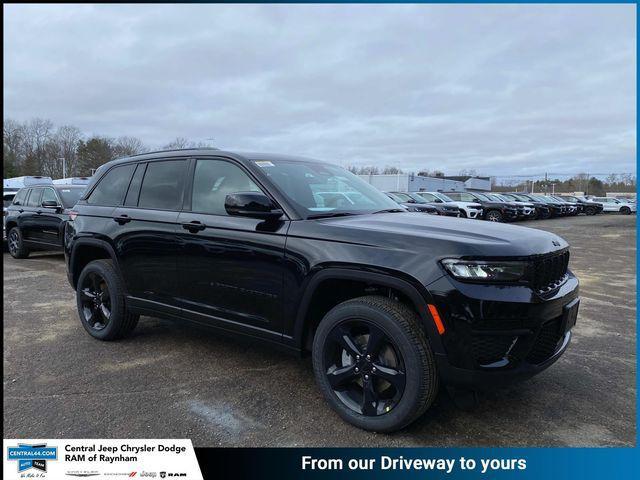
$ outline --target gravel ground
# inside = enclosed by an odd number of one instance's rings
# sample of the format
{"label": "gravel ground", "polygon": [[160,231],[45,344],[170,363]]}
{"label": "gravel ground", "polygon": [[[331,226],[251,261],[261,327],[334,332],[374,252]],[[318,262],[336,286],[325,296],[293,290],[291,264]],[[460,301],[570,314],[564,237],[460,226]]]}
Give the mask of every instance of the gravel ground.
{"label": "gravel ground", "polygon": [[604,215],[530,222],[524,225],[557,233],[572,244],[571,267],[581,281],[582,305],[571,348],[554,366],[530,380],[483,396],[477,409],[470,412],[457,410],[445,394],[440,395],[435,405],[415,424],[393,435],[373,434],[354,428],[340,420],[325,404],[314,384],[310,359],[295,359],[269,349],[144,316],[131,339],[105,344],[86,335],[77,318],[74,294],[66,280],[63,256],[43,253],[18,261],[4,253],[4,438],[191,438],[196,446],[630,446],[635,444],[636,358],[636,220],[635,216]]}

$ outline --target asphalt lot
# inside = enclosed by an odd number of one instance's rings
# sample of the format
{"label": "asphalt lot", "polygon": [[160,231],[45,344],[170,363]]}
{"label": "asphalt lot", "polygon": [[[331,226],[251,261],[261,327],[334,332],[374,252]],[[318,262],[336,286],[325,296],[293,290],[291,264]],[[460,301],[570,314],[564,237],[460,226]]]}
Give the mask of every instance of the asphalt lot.
{"label": "asphalt lot", "polygon": [[602,215],[530,222],[524,225],[558,233],[572,244],[571,268],[581,280],[582,304],[572,343],[567,353],[548,370],[526,382],[482,396],[479,407],[470,413],[456,409],[444,393],[421,419],[403,431],[390,435],[367,433],[345,423],[330,410],[315,387],[310,360],[293,358],[270,349],[144,316],[130,339],[111,343],[98,342],[85,333],[76,315],[74,293],[67,282],[62,255],[35,254],[26,260],[15,260],[4,253],[4,438],[191,438],[196,446],[627,446],[635,444],[636,414],[636,216]]}

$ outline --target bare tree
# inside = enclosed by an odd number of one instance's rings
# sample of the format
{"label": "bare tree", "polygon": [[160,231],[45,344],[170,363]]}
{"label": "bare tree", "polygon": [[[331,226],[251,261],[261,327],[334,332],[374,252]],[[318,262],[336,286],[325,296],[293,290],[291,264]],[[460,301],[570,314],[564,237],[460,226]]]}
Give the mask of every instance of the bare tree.
{"label": "bare tree", "polygon": [[141,140],[135,137],[129,136],[121,136],[116,139],[113,145],[113,153],[115,157],[119,157],[133,155],[145,152],[147,149]]}
{"label": "bare tree", "polygon": [[402,174],[403,172],[402,170],[397,167],[393,166],[386,166],[383,170],[382,174]]}

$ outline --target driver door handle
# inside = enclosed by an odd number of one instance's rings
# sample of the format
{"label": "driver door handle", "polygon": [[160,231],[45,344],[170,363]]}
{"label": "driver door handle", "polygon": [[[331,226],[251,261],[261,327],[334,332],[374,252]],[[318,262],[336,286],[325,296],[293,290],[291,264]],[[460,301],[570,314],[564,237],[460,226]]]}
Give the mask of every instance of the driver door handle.
{"label": "driver door handle", "polygon": [[113,220],[119,224],[122,225],[131,221],[132,219],[127,215],[124,214],[117,217],[114,217]]}
{"label": "driver door handle", "polygon": [[206,225],[199,221],[190,221],[192,222],[188,222],[182,223],[182,227],[186,230],[190,231],[192,233],[196,233],[196,232],[204,230],[206,227]]}

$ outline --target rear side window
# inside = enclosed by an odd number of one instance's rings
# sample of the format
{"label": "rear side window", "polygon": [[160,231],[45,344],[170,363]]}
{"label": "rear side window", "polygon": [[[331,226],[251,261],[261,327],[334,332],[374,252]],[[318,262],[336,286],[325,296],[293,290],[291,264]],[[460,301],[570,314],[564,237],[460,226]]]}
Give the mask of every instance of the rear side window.
{"label": "rear side window", "polygon": [[94,189],[87,200],[89,204],[112,206],[122,205],[124,198],[126,192],[136,165],[130,164],[112,168],[100,181]]}
{"label": "rear side window", "polygon": [[187,167],[187,161],[183,160],[176,161],[166,161],[150,162],[147,167],[140,192],[138,206],[144,208],[170,210],[179,210],[182,204],[183,190]]}
{"label": "rear side window", "polygon": [[36,207],[40,205],[40,198],[42,193],[42,189],[32,189],[29,195],[26,206],[32,207]]}
{"label": "rear side window", "polygon": [[13,204],[16,205],[24,205],[28,191],[30,191],[27,189],[21,189],[15,196],[13,200]]}

